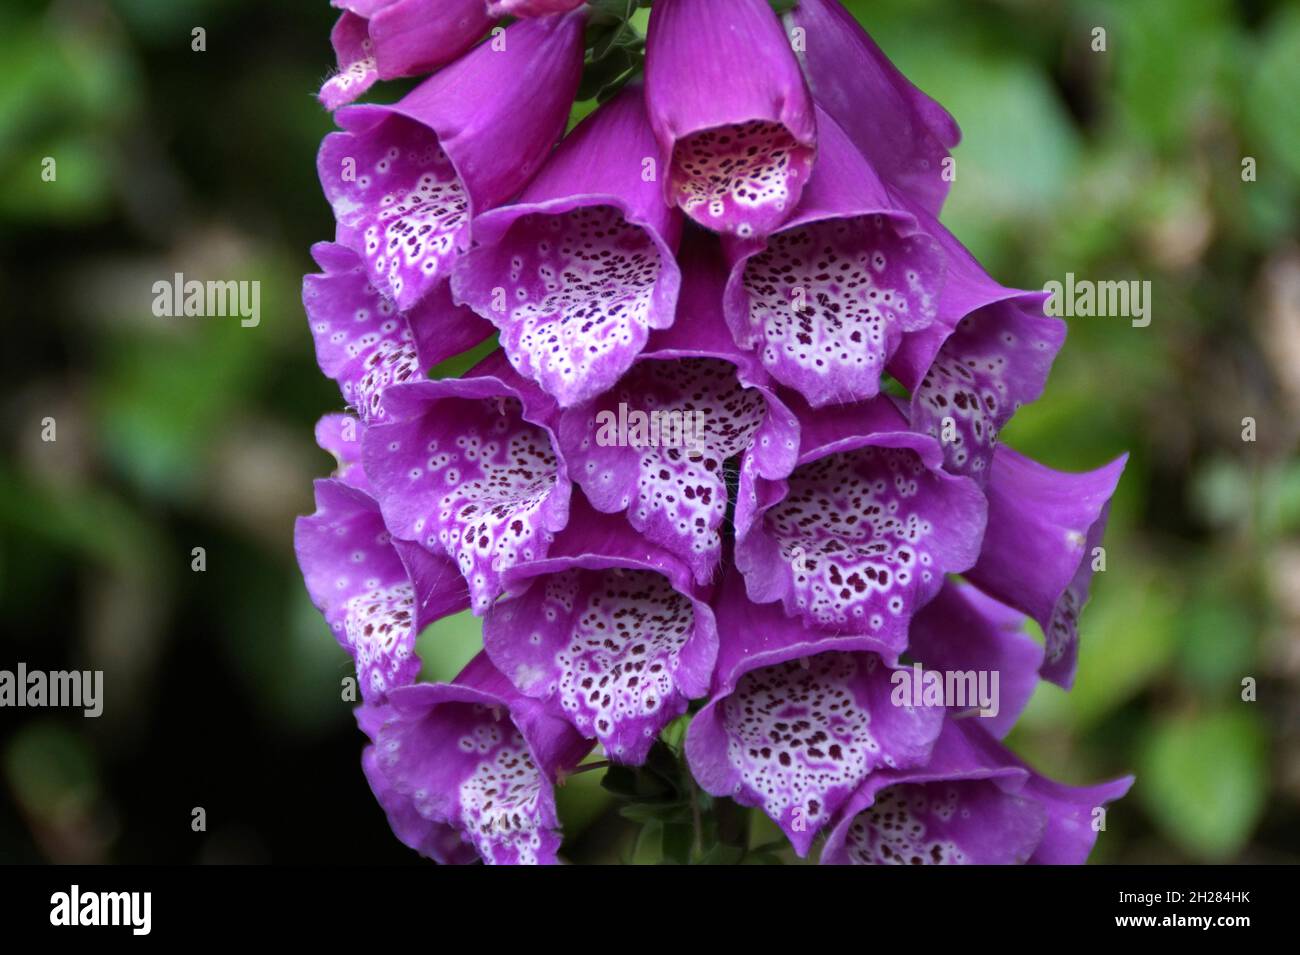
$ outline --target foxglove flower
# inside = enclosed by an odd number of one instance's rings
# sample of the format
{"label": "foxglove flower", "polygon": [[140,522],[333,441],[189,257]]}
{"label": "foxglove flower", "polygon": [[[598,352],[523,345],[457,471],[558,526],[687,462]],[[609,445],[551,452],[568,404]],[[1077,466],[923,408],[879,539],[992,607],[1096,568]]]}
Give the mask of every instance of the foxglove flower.
{"label": "foxglove flower", "polygon": [[644,345],[650,330],[672,324],[681,278],[675,255],[681,232],[681,216],[662,204],[654,177],[646,178],[645,170],[652,167],[656,151],[638,86],[632,86],[580,124],[566,139],[516,203],[481,215],[473,225],[477,246],[458,266],[453,282],[456,297],[502,329],[502,347],[519,373],[536,381],[565,408],[590,399],[609,388],[624,373]]}
{"label": "foxglove flower", "polygon": [[735,347],[722,320],[720,304],[725,275],[715,241],[698,236],[684,252],[686,266],[677,322],[667,330],[656,332],[629,372],[602,397],[563,413],[559,440],[572,477],[597,509],[607,513],[626,512],[629,522],[649,540],[681,556],[701,585],[711,580],[721,558],[721,529],[728,507],[727,462],[737,456],[746,478],[782,479],[793,469],[799,445],[799,421],[780,399],[758,363]]}
{"label": "foxglove flower", "polygon": [[763,239],[732,241],[730,247],[731,272],[725,298],[727,319],[739,346],[757,351],[768,371],[783,384],[798,390],[814,407],[870,398],[878,394],[882,373],[906,334],[922,331],[933,323],[946,268],[938,242],[919,230],[915,217],[902,209],[833,119],[818,111],[819,157],[798,209],[780,231]]}
{"label": "foxglove flower", "polygon": [[1094,787],[1080,788],[1055,783],[1031,770],[970,721],[948,720],[925,767],[885,771],[871,775],[850,800],[827,839],[821,855],[822,864],[1083,864],[1095,842],[1094,813],[1107,803],[1123,796],[1132,783],[1131,776]]}
{"label": "foxglove flower", "polygon": [[445,287],[433,292],[405,315],[373,287],[355,251],[334,243],[318,243],[311,252],[324,273],[304,277],[303,298],[321,371],[338,382],[344,398],[366,423],[383,418],[382,395],[387,386],[425,377],[431,367],[478,344],[491,333],[491,327],[468,310],[454,306]]}
{"label": "foxglove flower", "polygon": [[857,22],[836,0],[801,0],[788,15],[789,26],[802,31],[807,50],[802,62],[815,100],[847,134],[881,179],[934,215],[938,214],[953,178],[946,162],[960,138],[960,129],[945,109],[906,80]]}
{"label": "foxglove flower", "polygon": [[973,481],[943,472],[941,450],[932,439],[908,430],[903,416],[886,397],[870,403],[801,415],[803,435],[797,466],[788,478],[772,482],[760,477],[741,491],[741,502],[751,506],[737,509],[735,566],[745,577],[750,598],[757,602],[781,600],[787,614],[800,618],[806,627],[834,633],[870,634],[897,652],[905,648],[908,621],[942,586],[945,574],[962,572],[974,564],[987,517],[985,501]]}
{"label": "foxglove flower", "polygon": [[943,723],[943,708],[893,704],[890,666],[882,655],[890,649],[872,636],[830,636],[806,629],[797,619],[784,615],[776,605],[750,603],[739,580],[732,574],[716,602],[719,638],[718,666],[708,703],[694,716],[687,734],[686,752],[694,779],[709,793],[761,808],[780,826],[801,856],[806,855],[813,839],[872,772],[886,768],[908,768],[924,764]]}
{"label": "foxglove flower", "polygon": [[326,136],[318,156],[318,174],[339,225],[339,239],[362,257],[373,283],[402,310],[408,310],[446,278],[457,254],[469,246],[471,218],[512,197],[533,175],[564,128],[581,67],[581,13],[519,22],[437,73],[392,106],[356,105],[340,109],[334,117],[344,131]]}
{"label": "foxglove flower", "polygon": [[[316,481],[316,513],[296,520],[294,548],[310,594],[340,643],[354,659],[364,698],[382,700],[392,688],[412,682],[421,665],[414,651],[416,637],[425,626],[467,606],[461,587],[448,585],[456,581],[455,566],[408,541],[394,538],[384,525],[378,506],[367,492],[339,478]],[[349,446],[341,444],[325,448],[347,460]],[[327,438],[334,431],[332,421],[321,428]],[[356,464],[346,464],[348,474]]]}
{"label": "foxglove flower", "polygon": [[550,423],[555,404],[532,384],[517,377],[497,352],[464,378],[414,382],[390,388],[386,395],[387,420],[368,429],[363,441],[363,461],[388,526],[401,537],[419,542],[432,553],[447,555],[460,569],[471,596],[474,613],[482,614],[503,591],[502,572],[516,563],[544,559],[554,534],[567,524],[570,486]]}
{"label": "foxglove flower", "polygon": [[1096,471],[1075,474],[1056,471],[1001,446],[994,455],[988,487],[989,523],[980,556],[967,578],[994,597],[1032,616],[1042,629],[1046,640],[1042,676],[1066,688],[1072,684],[1078,651],[1077,619],[1088,598],[1093,570],[1104,566],[1104,551],[1099,550],[1109,513],[1109,504],[1127,460],[1127,454]]}
{"label": "foxglove flower", "polygon": [[[521,695],[480,653],[452,683],[446,684],[417,684],[394,690],[389,696],[390,713],[375,734],[375,760],[389,790],[409,799],[422,820],[452,828],[489,864],[554,864],[561,839],[552,786],[562,774],[576,767],[591,747],[566,722],[534,700]],[[445,861],[465,861],[465,853],[441,849]],[[441,845],[445,832],[434,832]]]}
{"label": "foxglove flower", "polygon": [[1009,289],[995,282],[954,236],[927,213],[913,207],[925,230],[936,238],[943,250],[949,273],[938,302],[937,319],[930,327],[905,338],[888,369],[912,392],[910,415],[912,426],[941,440],[947,470],[970,476],[982,485],[986,482],[998,434],[1020,406],[1040,396],[1053,362],[1065,338],[1065,322],[1044,314],[1045,293]]}
{"label": "foxglove flower", "polygon": [[482,0],[333,0],[333,5],[344,10],[330,35],[338,63],[338,72],[326,81],[320,93],[321,103],[330,110],[354,100],[365,92],[378,80],[423,74],[455,59],[483,35],[492,21]]}
{"label": "foxglove flower", "polygon": [[667,171],[662,184],[666,201],[681,208],[695,222],[715,232],[758,238],[775,228],[793,212],[813,167],[816,150],[816,128],[811,98],[787,36],[766,0],[658,0],[652,8],[647,38],[646,99],[652,125]]}
{"label": "foxglove flower", "polygon": [[953,671],[965,674],[996,675],[995,713],[981,713],[976,705],[968,703],[962,716],[974,718],[976,712],[981,726],[994,737],[1001,738],[1010,730],[1036,689],[1044,655],[1042,647],[1024,631],[1025,615],[989,597],[972,586],[948,581],[935,598],[915,615],[908,636],[908,654],[928,671],[942,676]]}
{"label": "foxglove flower", "polygon": [[571,523],[552,548],[547,559],[515,566],[504,573],[508,584],[522,595],[496,603],[484,619],[484,645],[492,661],[522,692],[561,708],[569,721],[586,737],[597,739],[615,762],[642,763],[652,743],[669,721],[684,712],[690,699],[706,694],[717,654],[717,637],[712,610],[693,591],[688,569],[670,554],[646,543],[622,519],[596,514],[576,495]]}

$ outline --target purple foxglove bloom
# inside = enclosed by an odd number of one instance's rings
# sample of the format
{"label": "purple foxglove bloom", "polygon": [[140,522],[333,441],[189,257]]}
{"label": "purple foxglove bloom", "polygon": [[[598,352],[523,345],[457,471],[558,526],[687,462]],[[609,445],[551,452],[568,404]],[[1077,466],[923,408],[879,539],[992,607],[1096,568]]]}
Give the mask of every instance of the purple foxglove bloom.
{"label": "purple foxglove bloom", "polygon": [[978,703],[971,702],[968,688],[968,703],[962,715],[977,720],[984,729],[996,738],[1005,736],[1030,700],[1039,681],[1039,672],[1044,656],[1042,647],[1024,631],[1025,616],[987,596],[974,587],[948,581],[936,597],[915,615],[909,633],[908,654],[930,671],[941,675],[952,672],[985,674],[991,685],[992,673],[997,675],[995,698],[996,713],[982,714]]}
{"label": "purple foxglove bloom", "polygon": [[303,299],[322,372],[338,382],[344,399],[355,408],[364,424],[383,418],[382,393],[390,385],[424,378],[432,366],[478,344],[492,332],[491,326],[466,309],[453,306],[446,286],[431,293],[405,315],[373,287],[355,251],[334,243],[316,243],[311,252],[324,273],[304,277]]}
{"label": "purple foxglove bloom", "polygon": [[378,730],[376,738],[377,765],[393,791],[410,799],[421,818],[455,828],[488,864],[554,864],[561,839],[552,786],[560,776],[575,767],[591,748],[563,719],[518,692],[481,652],[451,684],[413,684],[390,693],[391,715]]}
{"label": "purple foxglove bloom", "polygon": [[1013,290],[997,284],[949,231],[924,212],[916,211],[923,228],[936,238],[944,251],[949,273],[938,302],[938,320],[925,330],[905,338],[889,369],[912,393],[910,417],[914,428],[941,439],[947,470],[972,477],[983,485],[987,480],[998,433],[1021,405],[1036,399],[1043,390],[1050,368],[1066,336],[1064,321],[1044,315],[1045,293]]}
{"label": "purple foxglove bloom", "polygon": [[421,816],[412,797],[397,790],[380,768],[377,744],[380,728],[395,717],[391,705],[366,703],[356,708],[355,715],[359,726],[372,743],[363,749],[362,760],[363,773],[394,834],[403,844],[440,864],[467,864],[477,860],[478,855],[473,846],[462,838],[461,831],[449,823],[427,819]]}
{"label": "purple foxglove bloom", "polygon": [[521,692],[559,708],[582,735],[599,740],[612,761],[634,765],[642,763],[657,736],[667,723],[685,711],[690,699],[706,694],[717,654],[717,633],[709,605],[694,596],[687,567],[668,553],[643,541],[622,518],[595,513],[575,494],[571,524],[556,540],[547,559],[514,566],[504,574],[512,590],[522,590],[522,595],[495,603],[484,619],[484,647],[496,666],[510,677]]}
{"label": "purple foxglove bloom", "polygon": [[757,351],[765,368],[781,383],[799,391],[814,407],[875,397],[886,365],[905,337],[932,325],[945,275],[945,259],[938,242],[919,230],[916,217],[902,209],[833,119],[818,110],[819,152],[816,166],[793,217],[769,237],[728,242],[731,271],[725,295],[725,315],[739,346]]}
{"label": "purple foxglove bloom", "polygon": [[947,720],[927,764],[920,768],[876,773],[855,793],[828,837],[821,856],[822,864],[1083,864],[1098,835],[1092,828],[1094,810],[1124,795],[1132,783],[1132,776],[1085,788],[1065,786],[1037,774],[970,720]]}
{"label": "purple foxglove bloom", "polygon": [[957,123],[939,104],[920,91],[898,71],[850,13],[834,0],[802,0],[788,15],[789,25],[803,30],[806,52],[802,59],[808,81],[817,104],[834,118],[883,180],[937,216],[951,184],[944,177],[944,162],[961,137]]}
{"label": "purple foxglove bloom", "polygon": [[423,74],[455,59],[483,35],[493,20],[481,0],[333,0],[333,6],[345,9],[330,36],[338,59],[339,72],[324,83],[319,97],[323,105],[330,110],[356,99],[378,80]]}
{"label": "purple foxglove bloom", "polygon": [[747,237],[762,236],[780,225],[796,207],[813,165],[816,151],[816,128],[811,98],[787,35],[766,0],[659,0],[653,6],[647,34],[646,97],[650,120],[668,169],[662,178],[665,201],[681,208],[692,220],[713,231]]}
{"label": "purple foxglove bloom", "polygon": [[498,16],[534,17],[570,11],[582,5],[585,0],[489,0],[487,7],[489,13]]}
{"label": "purple foxglove bloom", "polygon": [[384,698],[394,687],[410,683],[419,674],[420,662],[414,651],[416,637],[425,626],[449,614],[465,609],[467,603],[453,564],[408,541],[394,539],[385,526],[377,506],[368,494],[337,479],[316,481],[315,488],[317,510],[313,515],[298,518],[295,527],[295,551],[311,598],[330,626],[338,642],[353,656],[362,693],[367,700]]}
{"label": "purple foxglove bloom", "polygon": [[355,417],[340,413],[326,414],[318,421],[314,432],[317,445],[334,456],[336,465],[333,477],[352,487],[370,494],[372,490],[361,465],[361,438],[365,428]]}
{"label": "purple foxglove bloom", "polygon": [[757,476],[772,480],[783,478],[793,469],[799,445],[799,422],[777,395],[751,354],[737,350],[722,320],[720,302],[725,275],[715,241],[701,233],[683,250],[684,271],[682,296],[675,325],[654,334],[630,371],[602,397],[565,412],[559,427],[561,447],[572,476],[597,510],[608,513],[626,512],[629,521],[644,537],[686,560],[699,584],[710,581],[721,557],[721,528],[729,502],[723,465],[737,455],[749,482]]}
{"label": "purple foxglove bloom", "polygon": [[567,524],[570,486],[550,423],[555,404],[531,383],[515,375],[497,351],[463,378],[414,382],[390,388],[385,397],[387,420],[368,429],[363,441],[363,460],[388,526],[399,536],[420,542],[432,553],[445,554],[457,563],[468,587],[474,612],[481,615],[502,592],[502,572],[517,563],[544,559],[554,535]]}
{"label": "purple foxglove bloom", "polygon": [[516,203],[481,215],[474,223],[475,249],[461,260],[452,279],[455,297],[500,327],[502,346],[517,371],[536,381],[565,408],[592,398],[609,388],[626,370],[643,347],[650,330],[672,324],[681,279],[675,253],[681,235],[682,217],[662,203],[656,183],[643,177],[646,162],[653,163],[657,148],[646,119],[640,88],[634,85],[600,108],[570,133]]}
{"label": "purple foxglove bloom", "polygon": [[814,838],[871,773],[884,768],[905,768],[924,764],[943,723],[943,708],[893,704],[890,666],[877,652],[888,648],[869,636],[831,636],[805,629],[797,619],[785,616],[775,604],[751,604],[736,574],[725,579],[715,606],[718,618],[719,644],[718,666],[708,703],[694,716],[687,734],[686,753],[694,779],[711,795],[731,797],[743,805],[760,807],[780,826],[801,856],[806,855]]}
{"label": "purple foxglove bloom", "polygon": [[325,137],[317,161],[320,179],[339,226],[339,240],[359,253],[374,284],[403,311],[411,307],[446,278],[457,254],[469,246],[471,218],[511,198],[530,179],[565,128],[582,65],[582,14],[557,17],[520,21],[435,74],[394,105],[357,105],[338,110],[334,117],[343,130]]}
{"label": "purple foxglove bloom", "polygon": [[736,515],[735,567],[745,576],[750,599],[759,602],[782,600],[786,613],[800,618],[808,628],[834,633],[870,634],[897,652],[905,648],[909,618],[938,592],[947,573],[960,573],[975,564],[986,519],[986,503],[975,482],[942,471],[942,453],[934,439],[906,430],[905,418],[883,395],[869,403],[799,414],[804,432],[796,470],[786,479],[742,481]]}
{"label": "purple foxglove bloom", "polygon": [[1078,650],[1077,618],[1086,602],[1097,559],[1109,512],[1109,504],[1127,460],[1126,454],[1096,471],[1075,474],[1056,471],[1000,445],[994,455],[987,491],[989,522],[978,561],[966,577],[994,598],[1025,612],[1039,623],[1046,638],[1043,677],[1067,689],[1072,685]]}

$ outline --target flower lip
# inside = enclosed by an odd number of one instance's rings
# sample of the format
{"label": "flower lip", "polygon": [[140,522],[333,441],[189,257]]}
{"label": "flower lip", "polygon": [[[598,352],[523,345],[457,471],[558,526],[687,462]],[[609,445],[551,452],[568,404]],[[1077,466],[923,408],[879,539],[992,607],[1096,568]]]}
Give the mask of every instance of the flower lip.
{"label": "flower lip", "polygon": [[643,763],[654,740],[669,721],[685,711],[690,700],[705,694],[718,650],[713,611],[693,590],[688,569],[671,554],[645,543],[621,518],[596,513],[577,497],[571,525],[559,538],[546,559],[507,570],[508,584],[517,596],[494,605],[484,621],[484,645],[492,661],[513,680],[519,691],[559,707],[582,735],[600,740],[612,760],[633,765]]}
{"label": "flower lip", "polygon": [[[662,177],[664,200],[671,205],[683,205],[694,220],[715,231],[758,236],[776,227],[794,210],[813,163],[817,138],[811,98],[791,46],[777,18],[765,0],[665,0],[653,6],[647,32],[646,103],[661,155],[669,164],[668,174]],[[748,142],[750,137],[779,141],[778,151]],[[744,168],[751,154],[764,156],[766,163]]]}

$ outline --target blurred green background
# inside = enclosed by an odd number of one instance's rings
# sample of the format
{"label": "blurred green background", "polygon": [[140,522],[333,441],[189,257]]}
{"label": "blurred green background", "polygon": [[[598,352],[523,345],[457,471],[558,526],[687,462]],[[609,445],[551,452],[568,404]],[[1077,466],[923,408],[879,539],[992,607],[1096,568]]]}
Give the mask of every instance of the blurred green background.
{"label": "blurred green background", "polygon": [[[105,716],[93,721],[67,711],[0,710],[0,861],[415,861],[390,834],[359,773],[360,739],[338,686],[350,667],[307,598],[290,551],[293,516],[312,510],[311,481],[332,465],[311,441],[316,417],[341,405],[335,386],[318,375],[298,293],[311,242],[332,236],[333,222],[314,175],[314,150],[331,125],[312,95],[333,62],[327,38],[334,14],[323,0],[5,0],[0,22],[0,310],[5,326],[0,414],[0,668],[105,670]],[[1073,693],[1041,688],[1011,743],[1048,773],[1077,784],[1135,771],[1133,794],[1112,808],[1094,860],[1112,862],[1300,862],[1300,22],[1300,3],[1274,0],[857,0],[849,4],[898,65],[956,116],[965,133],[945,220],[1003,283],[1032,289],[1065,277],[1151,280],[1154,318],[1146,329],[1120,319],[1076,318],[1043,400],[1019,413],[1004,440],[1057,468],[1085,470],[1131,450],[1107,537],[1107,566],[1084,618],[1080,675]],[[561,791],[572,859],[653,859],[589,772]],[[260,280],[262,321],[154,318],[151,284],[172,276]],[[421,637],[430,677],[448,677],[475,645],[474,622],[453,618]],[[57,181],[41,181],[42,158],[57,159]],[[191,549],[206,548],[207,571],[191,571]],[[206,809],[207,832],[191,831],[193,808]],[[1257,703],[1241,701],[1245,677],[1257,681]],[[206,29],[206,52],[191,50],[192,28]],[[43,418],[57,421],[57,441],[41,441]],[[1245,417],[1256,420],[1256,441],[1242,441]],[[1242,181],[1244,158],[1255,159],[1256,181]],[[1106,51],[1093,51],[1095,27],[1106,30]]]}

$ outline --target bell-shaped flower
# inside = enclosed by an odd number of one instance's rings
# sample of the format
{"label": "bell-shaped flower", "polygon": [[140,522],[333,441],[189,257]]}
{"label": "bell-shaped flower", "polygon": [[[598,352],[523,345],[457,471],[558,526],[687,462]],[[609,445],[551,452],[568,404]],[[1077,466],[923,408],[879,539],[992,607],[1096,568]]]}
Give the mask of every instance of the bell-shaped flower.
{"label": "bell-shaped flower", "polygon": [[872,398],[879,392],[882,373],[905,337],[927,329],[934,321],[945,274],[945,258],[937,242],[919,228],[917,218],[900,205],[834,120],[818,109],[819,157],[797,210],[777,232],[762,238],[727,242],[731,270],[725,295],[725,316],[739,346],[756,351],[766,369],[779,382],[800,392],[813,407]]}
{"label": "bell-shaped flower", "polygon": [[728,462],[738,461],[741,473],[777,481],[792,471],[799,446],[799,421],[780,399],[753,354],[737,350],[721,317],[721,296],[725,275],[715,240],[697,231],[683,249],[683,288],[674,325],[654,334],[631,368],[605,395],[563,413],[559,429],[561,445],[571,476],[597,510],[607,513],[626,512],[629,522],[650,541],[682,557],[701,585],[712,579],[722,553],[721,527],[729,511]]}
{"label": "bell-shaped flower", "polygon": [[551,425],[555,404],[531,383],[518,377],[497,351],[462,379],[428,380],[391,387],[385,395],[386,420],[369,428],[363,440],[363,460],[388,526],[399,536],[419,542],[432,553],[448,555],[460,569],[470,593],[474,612],[481,615],[502,592],[502,573],[516,563],[544,559],[554,535],[567,524],[570,486]]}
{"label": "bell-shaped flower", "polygon": [[1088,599],[1093,572],[1105,568],[1105,550],[1101,547],[1111,500],[1127,460],[1126,454],[1100,469],[1083,473],[1060,473],[1000,445],[995,452],[986,493],[988,501],[988,528],[978,560],[966,577],[988,594],[1034,618],[1046,637],[1042,676],[1066,688],[1072,684],[1078,653],[1077,619]]}
{"label": "bell-shaped flower", "polygon": [[801,0],[786,17],[792,36],[806,50],[801,60],[816,103],[836,120],[883,181],[937,216],[954,176],[949,150],[957,145],[961,133],[956,123],[944,108],[914,86],[889,60],[855,19],[837,0]]}
{"label": "bell-shaped flower", "polygon": [[1093,787],[1070,787],[1049,780],[1030,769],[971,720],[948,719],[927,763],[920,767],[879,772],[868,778],[848,803],[827,838],[821,854],[821,864],[885,864],[906,865],[1083,864],[1098,836],[1093,822],[1106,803],[1123,796],[1133,782],[1130,776]]}
{"label": "bell-shaped flower", "polygon": [[374,288],[356,252],[335,243],[317,243],[311,251],[323,273],[304,276],[303,299],[321,371],[338,383],[343,396],[366,424],[383,418],[382,393],[391,385],[424,378],[431,367],[476,345],[491,334],[493,328],[467,309],[454,306],[445,285],[429,294],[407,313],[402,313]]}
{"label": "bell-shaped flower", "polygon": [[[451,683],[410,685],[391,692],[389,710],[375,735],[375,762],[391,790],[409,799],[421,819],[453,828],[488,864],[554,864],[561,839],[552,788],[561,775],[575,767],[592,747],[564,719],[522,694],[480,652]],[[464,853],[443,851],[446,861],[464,861]]]}
{"label": "bell-shaped flower", "polygon": [[711,231],[747,237],[762,236],[779,226],[793,211],[808,180],[816,154],[816,127],[811,98],[790,42],[767,0],[657,0],[652,9],[647,33],[646,102],[666,170],[661,179],[665,200]]}
{"label": "bell-shaped flower", "polygon": [[487,7],[489,13],[499,16],[535,17],[570,11],[582,5],[586,0],[488,0]]}
{"label": "bell-shaped flower", "polygon": [[[467,608],[464,588],[452,563],[411,542],[395,538],[386,527],[376,503],[367,491],[344,479],[334,478],[315,482],[316,512],[296,519],[294,539],[296,555],[310,595],[339,642],[354,659],[361,690],[366,700],[382,700],[391,689],[414,681],[421,667],[414,646],[421,629],[444,616]],[[343,433],[329,420],[317,431],[328,440]],[[326,446],[344,461],[355,443]],[[347,475],[354,473],[355,462],[346,462],[342,472]]]}
{"label": "bell-shaped flower", "polygon": [[797,466],[786,480],[742,479],[736,513],[735,565],[745,577],[750,598],[757,602],[781,600],[787,614],[800,618],[806,627],[832,633],[869,634],[899,652],[905,648],[910,617],[938,593],[946,574],[963,572],[974,564],[984,531],[987,504],[974,481],[942,471],[942,453],[933,438],[907,430],[905,419],[890,399],[882,396],[871,402],[799,413],[803,434]]}
{"label": "bell-shaped flower", "polygon": [[495,603],[484,619],[484,647],[496,666],[510,677],[521,692],[558,707],[583,736],[598,740],[613,761],[640,765],[665,724],[685,711],[690,700],[706,694],[717,654],[717,635],[710,607],[695,595],[687,567],[667,552],[644,541],[621,517],[598,514],[576,494],[570,526],[558,537],[546,559],[515,566],[506,572],[507,584],[521,595]]}
{"label": "bell-shaped flower", "polygon": [[776,604],[752,604],[745,595],[742,583],[734,573],[724,580],[716,605],[720,655],[708,703],[693,718],[686,738],[686,752],[693,777],[706,792],[760,808],[780,826],[801,856],[806,855],[816,835],[872,773],[887,768],[907,768],[924,764],[943,723],[943,708],[895,702],[888,646],[868,636],[830,636],[804,628],[798,619],[785,616]]}
{"label": "bell-shaped flower", "polygon": [[377,80],[425,74],[457,58],[485,33],[492,20],[482,0],[333,0],[333,5],[344,10],[330,35],[338,63],[338,72],[325,81],[319,95],[320,102],[330,111],[363,95]]}
{"label": "bell-shaped flower", "polygon": [[407,311],[448,276],[455,256],[469,246],[472,217],[510,199],[533,175],[565,128],[582,65],[582,14],[578,12],[562,16],[519,21],[427,79],[394,105],[350,105],[334,115],[343,132],[332,133],[323,140],[317,162],[320,179],[339,226],[339,241],[358,251],[375,286],[401,309]]}
{"label": "bell-shaped flower", "polygon": [[625,372],[645,344],[651,330],[672,324],[681,278],[675,255],[683,224],[680,215],[662,203],[654,174],[656,147],[646,117],[640,88],[633,85],[591,115],[570,133],[515,203],[478,216],[473,225],[476,247],[458,264],[452,281],[455,297],[501,328],[501,343],[513,366],[568,407],[590,399],[606,390]]}

